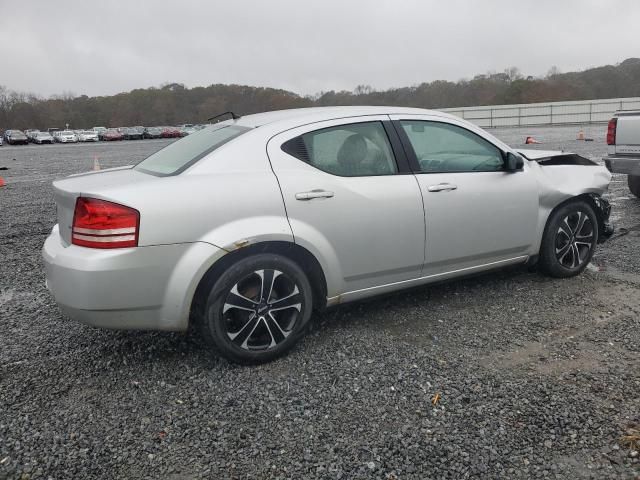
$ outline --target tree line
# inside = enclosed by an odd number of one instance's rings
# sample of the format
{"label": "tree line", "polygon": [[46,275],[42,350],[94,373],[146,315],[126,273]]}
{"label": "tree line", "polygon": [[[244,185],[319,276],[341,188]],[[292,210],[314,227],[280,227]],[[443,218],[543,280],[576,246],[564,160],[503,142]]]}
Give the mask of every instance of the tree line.
{"label": "tree line", "polygon": [[45,98],[29,93],[14,91],[0,85],[0,131],[10,127],[18,129],[59,127],[82,128],[96,126],[171,125],[186,123],[203,123],[211,116],[230,110],[242,115],[272,110],[317,106],[350,105],[386,105],[436,108],[579,100],[640,96],[640,58],[630,58],[618,64],[592,68],[578,72],[561,73],[554,66],[545,77],[525,77],[515,66],[502,72],[477,75],[470,80],[450,81],[439,80],[408,87],[377,90],[362,84],[351,91],[325,91],[312,96],[303,96],[287,90],[239,85],[213,84],[206,87],[187,88],[182,84],[174,83],[107,96],[90,97],[67,94]]}

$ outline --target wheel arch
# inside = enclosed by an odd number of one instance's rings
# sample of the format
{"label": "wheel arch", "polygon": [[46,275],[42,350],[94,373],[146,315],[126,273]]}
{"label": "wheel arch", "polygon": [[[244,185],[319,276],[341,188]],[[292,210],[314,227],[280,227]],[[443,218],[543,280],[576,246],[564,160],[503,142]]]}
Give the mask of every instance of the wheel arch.
{"label": "wheel arch", "polygon": [[540,251],[542,247],[542,243],[548,229],[549,223],[555,212],[567,205],[579,201],[584,201],[594,210],[598,223],[598,242],[601,242],[606,236],[607,226],[607,222],[610,208],[608,203],[597,194],[591,193],[582,193],[565,199],[550,209],[544,222],[544,226],[540,235],[536,253],[532,255],[528,263],[531,266],[535,266],[539,260]]}
{"label": "wheel arch", "polygon": [[313,310],[321,310],[326,307],[327,285],[325,274],[319,262],[313,254],[303,247],[295,243],[283,241],[265,241],[237,249],[225,255],[216,262],[204,273],[197,286],[191,302],[190,317],[190,323],[193,323],[194,317],[203,314],[206,301],[207,292],[212,288],[217,278],[225,271],[238,261],[256,254],[269,253],[282,255],[297,263],[307,273],[313,292]]}
{"label": "wheel arch", "polygon": [[543,231],[543,237],[548,227],[550,219],[557,210],[571,203],[578,201],[584,201],[594,210],[598,223],[598,243],[600,243],[606,234],[608,217],[609,217],[610,207],[608,202],[599,195],[594,193],[583,193],[578,195],[570,197],[564,200],[551,209],[545,221],[545,225]]}

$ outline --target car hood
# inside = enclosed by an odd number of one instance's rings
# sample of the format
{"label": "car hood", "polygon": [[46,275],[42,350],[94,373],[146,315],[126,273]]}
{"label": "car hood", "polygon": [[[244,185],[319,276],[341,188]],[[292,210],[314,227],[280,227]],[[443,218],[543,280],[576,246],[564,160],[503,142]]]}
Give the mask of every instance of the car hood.
{"label": "car hood", "polygon": [[571,152],[557,151],[538,150],[518,149],[517,152],[524,156],[528,160],[537,162],[542,165],[546,165],[550,166],[555,165],[566,165],[589,166],[595,166],[599,164],[585,157]]}
{"label": "car hood", "polygon": [[569,198],[585,194],[592,194],[601,195],[607,192],[612,175],[603,165],[571,152],[540,150],[517,149],[515,150],[529,161],[529,167],[537,177],[541,204],[551,208]]}
{"label": "car hood", "polygon": [[517,149],[515,150],[526,158],[530,160],[536,160],[549,157],[566,154],[562,151],[543,150],[530,149]]}

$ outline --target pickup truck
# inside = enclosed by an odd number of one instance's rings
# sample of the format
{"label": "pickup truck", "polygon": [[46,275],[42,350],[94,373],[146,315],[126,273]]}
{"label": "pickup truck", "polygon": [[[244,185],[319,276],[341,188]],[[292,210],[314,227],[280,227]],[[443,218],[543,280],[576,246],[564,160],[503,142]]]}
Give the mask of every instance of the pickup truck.
{"label": "pickup truck", "polygon": [[608,170],[613,173],[620,173],[628,175],[628,185],[630,190],[636,197],[640,198],[640,110],[622,110],[616,112],[608,124],[607,135],[608,155],[603,159]]}

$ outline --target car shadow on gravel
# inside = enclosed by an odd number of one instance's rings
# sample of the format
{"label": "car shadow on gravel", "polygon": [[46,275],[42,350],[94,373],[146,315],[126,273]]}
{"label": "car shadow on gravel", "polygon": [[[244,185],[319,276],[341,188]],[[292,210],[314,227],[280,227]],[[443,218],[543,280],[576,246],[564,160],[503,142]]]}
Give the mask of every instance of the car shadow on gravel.
{"label": "car shadow on gravel", "polygon": [[[514,368],[546,355],[540,351],[540,343],[553,335],[575,336],[590,318],[604,318],[610,307],[598,292],[600,274],[586,273],[576,278],[563,280],[548,278],[520,266],[459,280],[425,286],[335,307],[313,315],[310,335],[289,354],[290,360],[314,357],[316,352],[327,348],[338,337],[379,334],[410,349],[423,349],[440,358],[465,356],[473,358],[486,366]],[[75,324],[69,331],[66,354],[72,359],[74,350],[81,350],[83,357],[91,356],[92,362],[80,362],[92,370],[107,370],[115,366],[135,364],[140,368],[170,366],[180,362],[197,369],[237,368],[218,355],[216,351],[202,342],[197,333],[191,329],[187,333],[104,330]],[[564,342],[555,359],[564,361],[567,368],[593,365],[594,370],[600,367],[587,357],[583,366],[574,356],[575,342]],[[564,368],[561,363],[540,366],[539,371],[555,372]],[[572,301],[583,305],[576,311],[572,306]],[[571,309],[576,318],[569,318],[568,313]],[[377,348],[373,342],[369,348]],[[635,291],[621,294],[632,295]]]}
{"label": "car shadow on gravel", "polygon": [[[544,277],[521,267],[512,268],[415,288],[333,307],[322,312],[315,312],[311,320],[311,339],[304,340],[305,347],[313,348],[312,344],[323,343],[323,338],[361,328],[385,331],[393,336],[409,335],[404,340],[411,344],[418,340],[426,346],[432,341],[434,346],[446,340],[446,336],[427,335],[423,340],[420,334],[437,329],[449,328],[443,318],[449,319],[462,309],[468,309],[474,305],[484,308],[495,302],[497,308],[504,304],[505,296],[512,287],[520,291],[529,285],[550,284],[562,281]],[[226,361],[218,357],[217,353],[202,341],[194,329],[184,333],[173,332],[115,331],[82,326],[83,343],[94,345],[94,356],[109,363],[117,361],[156,362],[171,362],[177,358],[188,358],[190,362],[210,365],[228,365]],[[296,347],[289,355],[298,355],[301,347]]]}
{"label": "car shadow on gravel", "polygon": [[[394,330],[395,326],[411,323],[405,330],[412,326],[421,329],[427,329],[437,323],[440,311],[456,313],[462,299],[465,309],[474,303],[490,303],[491,299],[498,307],[505,299],[505,293],[512,285],[514,289],[521,290],[524,284],[544,284],[558,281],[531,272],[525,267],[512,267],[507,269],[475,275],[470,277],[414,287],[403,291],[391,293],[330,308],[314,316],[314,331],[330,331],[335,328],[343,328],[351,323],[365,322],[368,327],[377,329],[384,328]],[[495,298],[491,293],[501,291],[502,297]]]}

